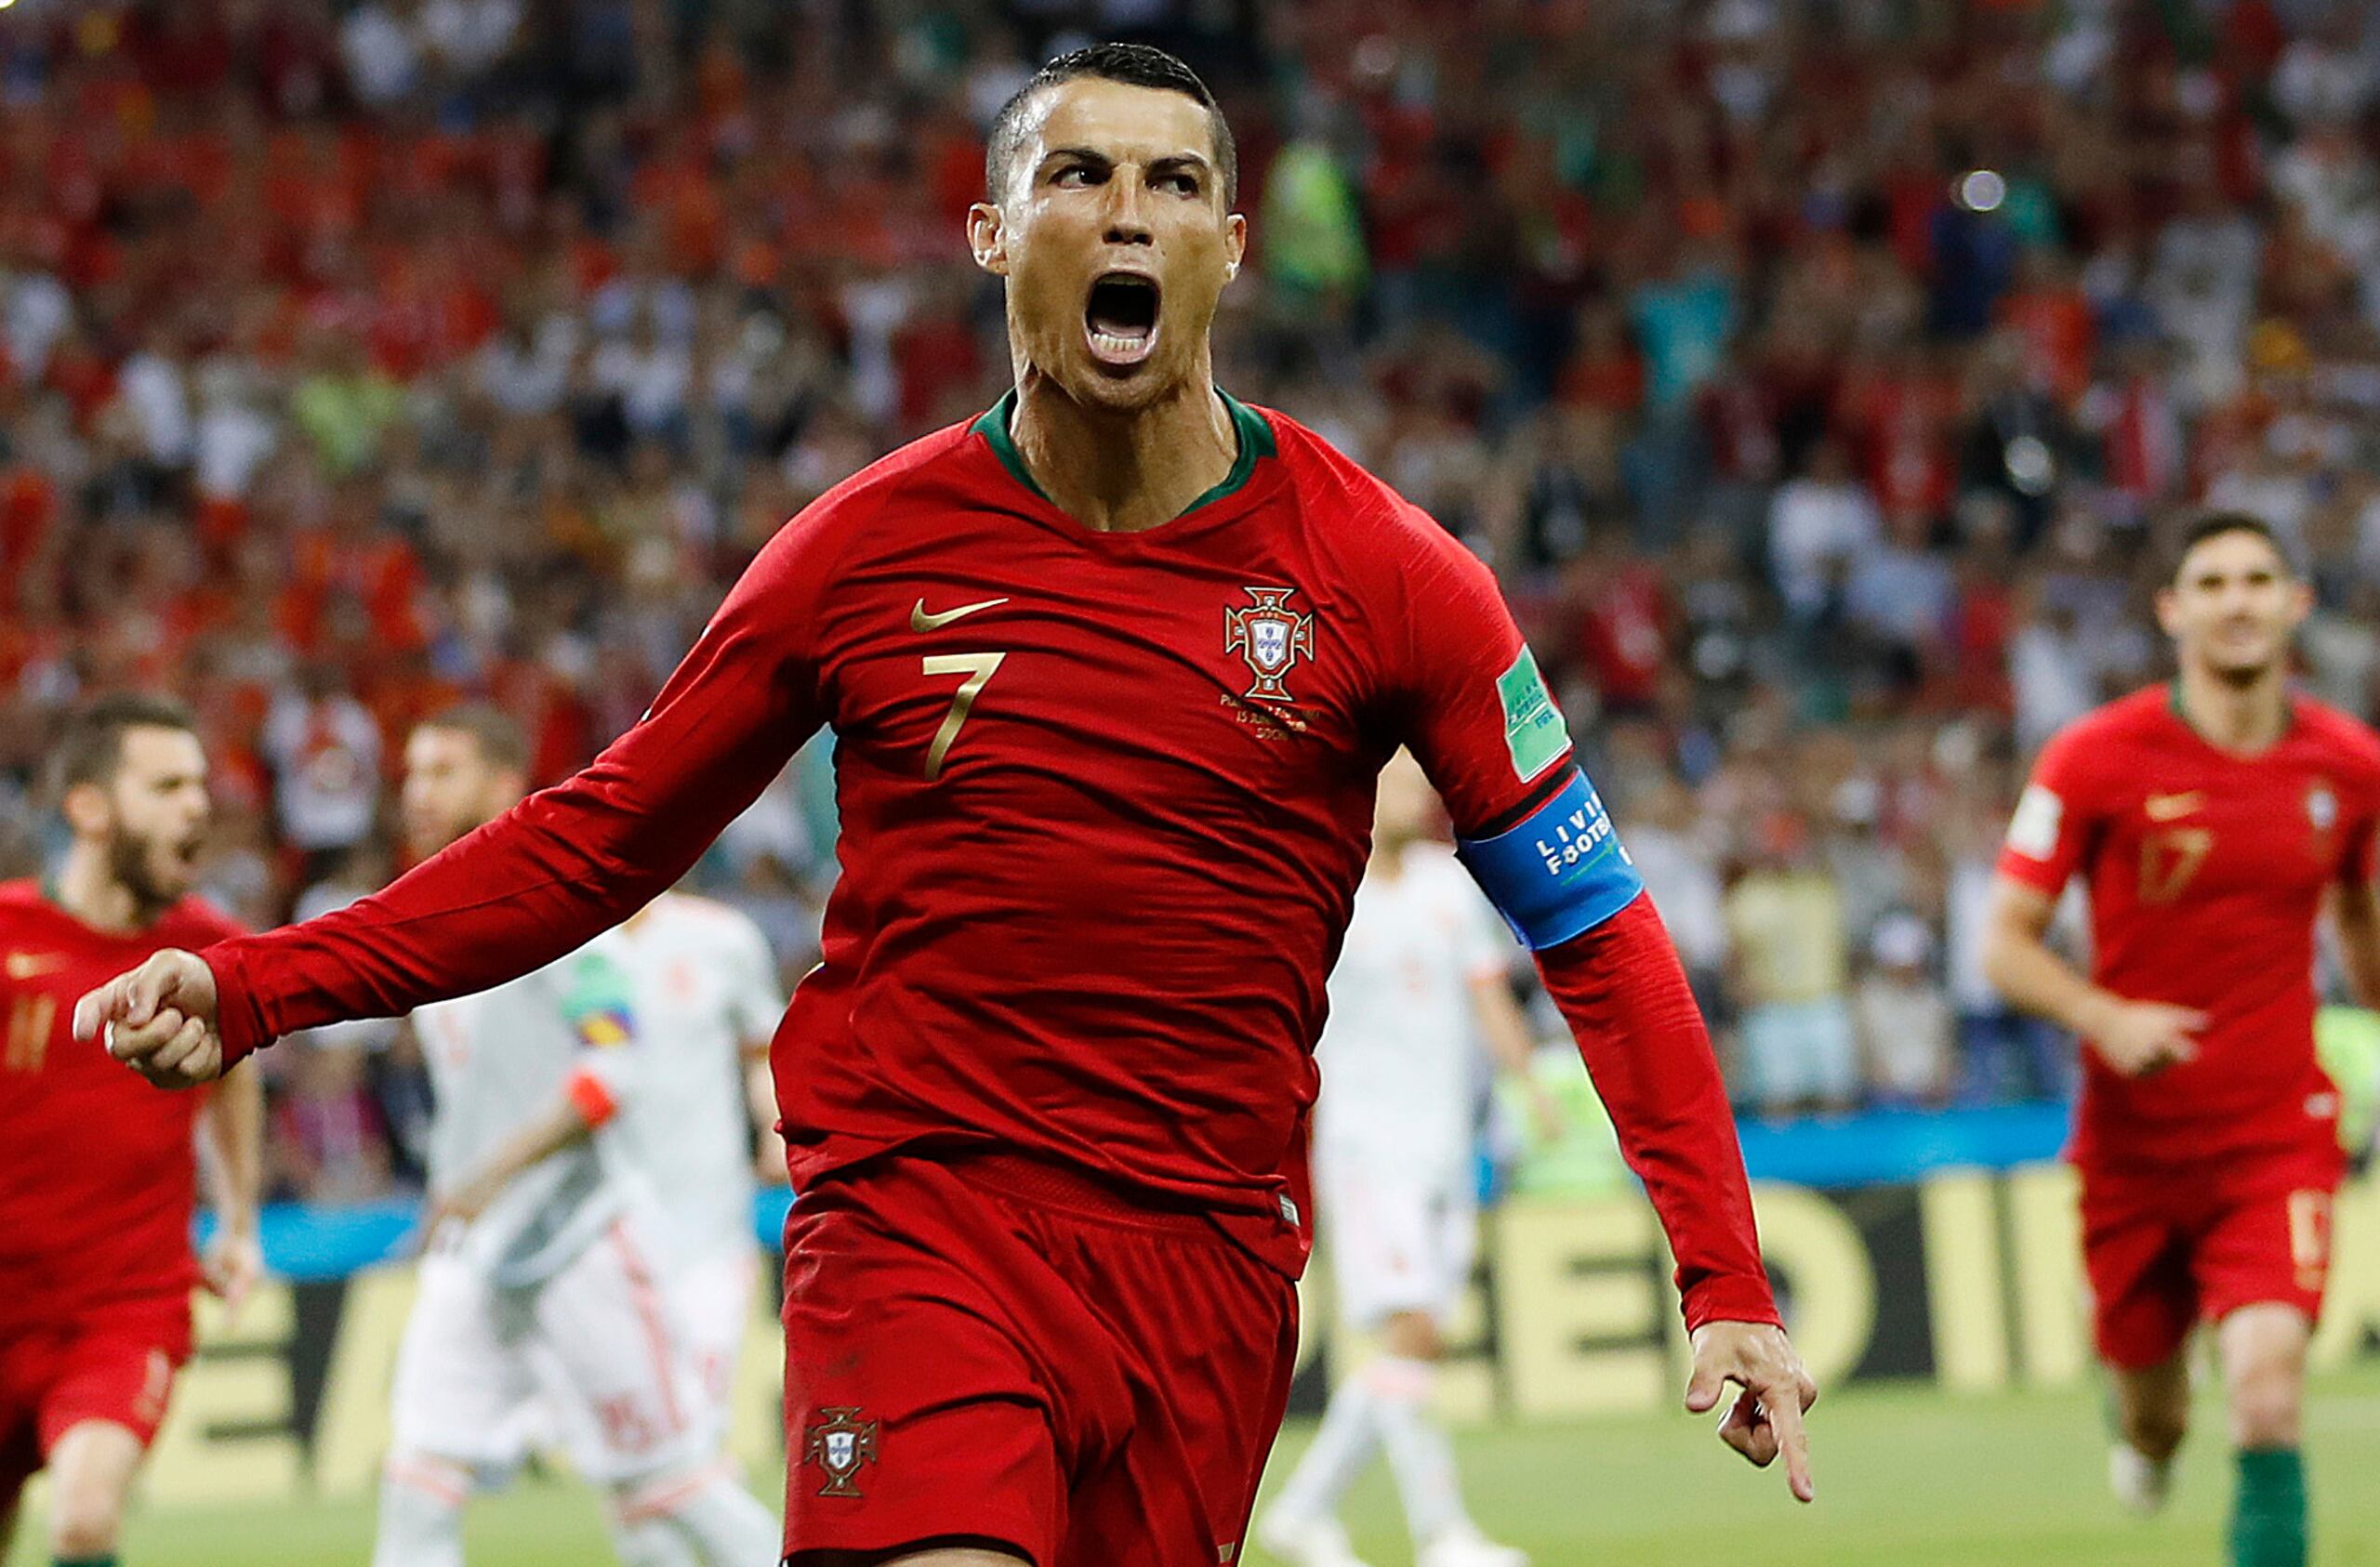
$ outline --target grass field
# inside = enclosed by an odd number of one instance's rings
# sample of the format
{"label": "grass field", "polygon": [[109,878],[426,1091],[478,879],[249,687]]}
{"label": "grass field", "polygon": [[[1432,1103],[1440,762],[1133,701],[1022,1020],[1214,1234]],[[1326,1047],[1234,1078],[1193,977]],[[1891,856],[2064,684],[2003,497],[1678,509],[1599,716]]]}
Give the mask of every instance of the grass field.
{"label": "grass field", "polygon": [[[2104,1492],[2101,1429],[2091,1401],[2076,1394],[1950,1401],[1927,1389],[1845,1392],[1816,1414],[1820,1502],[1797,1510],[1775,1474],[1755,1474],[1721,1452],[1698,1420],[1642,1418],[1467,1433],[1460,1448],[1475,1511],[1489,1530],[1531,1550],[1541,1567],[1699,1567],[1734,1561],[1793,1567],[2218,1567],[2228,1478],[2216,1406],[2205,1403],[2175,1501],[2166,1517],[2142,1524],[2120,1515]],[[128,1567],[361,1567],[370,1554],[368,1507],[300,1505],[263,1513],[148,1512],[134,1524],[123,1557]],[[2380,1371],[2320,1383],[2309,1416],[2319,1567],[2380,1567]],[[610,1560],[588,1496],[550,1482],[476,1504],[470,1524],[471,1560],[482,1567],[579,1567]],[[1402,1567],[1411,1560],[1384,1474],[1375,1471],[1358,1491],[1349,1518],[1359,1547],[1375,1567]],[[1310,1434],[1294,1428],[1276,1456],[1275,1481]],[[39,1560],[21,1537],[8,1567],[34,1567]]]}

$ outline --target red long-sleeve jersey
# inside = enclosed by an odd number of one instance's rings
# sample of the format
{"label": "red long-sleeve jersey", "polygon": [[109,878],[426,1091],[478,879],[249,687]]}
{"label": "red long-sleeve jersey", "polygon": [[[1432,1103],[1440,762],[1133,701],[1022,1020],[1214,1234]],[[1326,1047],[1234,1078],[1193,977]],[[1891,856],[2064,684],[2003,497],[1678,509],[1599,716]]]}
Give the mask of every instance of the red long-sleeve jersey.
{"label": "red long-sleeve jersey", "polygon": [[2354,718],[2304,696],[2292,696],[2287,731],[2263,753],[2246,757],[2214,747],[2183,718],[2169,689],[2149,687],[2102,707],[2061,731],[2043,750],[2009,828],[1999,873],[2055,899],[2079,876],[2089,892],[2093,981],[2126,999],[2184,1005],[2208,1013],[2195,1059],[2142,1078],[2125,1078],[2087,1050],[2072,1154],[2085,1167],[2135,1165],[2195,1165],[2230,1153],[2335,1142],[2340,1100],[2314,1050],[2316,930],[2329,889],[2371,882],[2380,825],[2380,736]]}
{"label": "red long-sleeve jersey", "polygon": [[[376,896],[307,924],[210,948],[231,1052],[331,1018],[393,1013],[526,972],[583,943],[668,886],[818,727],[835,731],[841,876],[827,909],[821,966],[801,983],[776,1036],[774,1067],[798,1186],[888,1150],[984,1145],[1064,1162],[1159,1200],[1195,1203],[1286,1272],[1302,1268],[1308,1242],[1285,1177],[1317,1082],[1310,1052],[1367,848],[1375,773],[1400,743],[1413,748],[1467,836],[1501,832],[1550,796],[1569,769],[1547,764],[1544,705],[1514,684],[1523,645],[1486,569],[1430,520],[1288,417],[1232,402],[1239,457],[1227,480],[1172,522],[1138,533],[1088,531],[1038,492],[1007,438],[1012,402],[891,454],[806,508],[764,548],[644,718],[577,777],[532,797]],[[1689,1318],[1774,1320],[1732,1126],[1705,1037],[1656,917],[1645,902],[1540,956],[1671,1234]]]}

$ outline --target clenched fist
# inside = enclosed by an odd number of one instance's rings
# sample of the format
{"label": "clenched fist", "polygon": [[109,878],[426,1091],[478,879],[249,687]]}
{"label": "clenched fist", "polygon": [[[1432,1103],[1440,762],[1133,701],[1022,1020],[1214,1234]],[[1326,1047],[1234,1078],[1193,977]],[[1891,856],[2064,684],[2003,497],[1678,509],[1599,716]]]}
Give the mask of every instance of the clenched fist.
{"label": "clenched fist", "polygon": [[78,1040],[102,1039],[109,1053],[156,1086],[183,1089],[216,1079],[223,1070],[223,1045],[217,1024],[218,993],[213,972],[197,955],[184,950],[165,949],[82,997],[74,1008],[73,1034]]}

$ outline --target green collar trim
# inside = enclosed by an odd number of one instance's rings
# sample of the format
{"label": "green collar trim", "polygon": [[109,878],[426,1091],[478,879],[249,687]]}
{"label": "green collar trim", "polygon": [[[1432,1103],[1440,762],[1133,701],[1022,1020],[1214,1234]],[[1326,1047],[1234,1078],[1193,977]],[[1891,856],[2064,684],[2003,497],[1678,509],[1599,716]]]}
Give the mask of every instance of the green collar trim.
{"label": "green collar trim", "polygon": [[[1180,515],[1183,516],[1224,498],[1244,487],[1252,476],[1258,459],[1276,455],[1278,448],[1271,428],[1262,415],[1217,387],[1234,426],[1236,448],[1234,464],[1222,481],[1192,500]],[[1046,503],[1056,505],[1028,470],[1015,444],[1011,428],[1018,395],[1013,387],[972,424],[972,430],[981,434],[1013,478]]]}

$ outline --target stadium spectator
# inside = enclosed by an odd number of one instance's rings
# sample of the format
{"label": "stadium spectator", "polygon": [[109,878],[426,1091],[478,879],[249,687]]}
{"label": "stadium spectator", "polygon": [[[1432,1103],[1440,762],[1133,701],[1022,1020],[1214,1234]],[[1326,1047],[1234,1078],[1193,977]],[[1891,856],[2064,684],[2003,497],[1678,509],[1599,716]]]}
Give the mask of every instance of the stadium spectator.
{"label": "stadium spectator", "polygon": [[1728,890],[1725,906],[1735,957],[1734,988],[1741,1021],[1738,1097],[1769,1117],[1851,1107],[1858,1096],[1858,1068],[1848,998],[1848,964],[1840,889],[1818,859],[1808,825],[1799,815],[1778,811],[1761,824],[1752,863]]}

